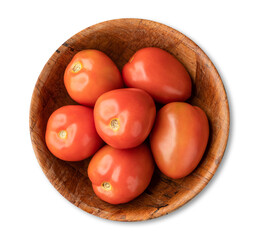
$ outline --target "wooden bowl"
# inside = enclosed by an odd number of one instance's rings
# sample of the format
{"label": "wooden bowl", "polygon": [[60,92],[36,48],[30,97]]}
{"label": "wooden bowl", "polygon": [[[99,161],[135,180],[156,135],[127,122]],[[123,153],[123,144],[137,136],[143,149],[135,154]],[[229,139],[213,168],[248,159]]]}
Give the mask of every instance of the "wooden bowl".
{"label": "wooden bowl", "polygon": [[[188,202],[204,188],[213,176],[221,161],[227,142],[229,130],[229,111],[227,98],[222,81],[215,67],[203,51],[192,41],[183,34],[168,26],[152,21],[140,19],[118,19],[100,23],[87,28],[75,35],[60,46],[47,62],[38,79],[32,96],[30,112],[30,131],[33,147],[40,166],[49,180],[54,186],[65,198],[78,207],[87,212],[103,218],[119,221],[138,221],[156,218],[171,212]],[[107,54],[117,65],[120,70],[133,54],[139,49],[150,46],[161,48],[173,54],[186,67],[193,81],[193,87],[192,96],[189,102],[202,108],[207,114],[210,125],[210,136],[207,148],[202,160],[193,173],[186,177],[177,180],[173,180],[165,176],[157,168],[149,186],[144,193],[134,200],[126,204],[112,205],[100,200],[94,193],[87,175],[87,168],[90,159],[72,163],[59,160],[50,153],[46,146],[44,138],[47,120],[52,112],[63,105],[76,104],[69,96],[63,84],[63,77],[66,66],[77,52],[84,49],[98,49]]]}

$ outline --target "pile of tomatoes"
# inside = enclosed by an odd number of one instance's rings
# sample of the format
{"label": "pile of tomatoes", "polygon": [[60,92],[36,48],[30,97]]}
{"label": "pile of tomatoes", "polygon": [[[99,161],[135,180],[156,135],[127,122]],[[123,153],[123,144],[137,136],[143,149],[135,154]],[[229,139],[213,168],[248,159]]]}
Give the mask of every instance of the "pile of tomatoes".
{"label": "pile of tomatoes", "polygon": [[209,126],[207,117],[203,110],[196,106],[183,102],[191,96],[192,85],[190,76],[184,67],[173,55],[159,48],[150,47],[138,50],[124,66],[121,74],[115,64],[107,55],[100,51],[92,49],[83,50],[76,54],[66,68],[64,76],[64,83],[70,97],[80,104],[64,106],[53,112],[48,121],[45,138],[48,149],[57,157],[66,161],[80,161],[92,156],[88,168],[88,176],[92,183],[93,189],[97,196],[108,203],[115,204],[126,203],[140,195],[150,183],[156,164],[162,173],[174,179],[186,176],[194,170],[203,156],[209,136]]}

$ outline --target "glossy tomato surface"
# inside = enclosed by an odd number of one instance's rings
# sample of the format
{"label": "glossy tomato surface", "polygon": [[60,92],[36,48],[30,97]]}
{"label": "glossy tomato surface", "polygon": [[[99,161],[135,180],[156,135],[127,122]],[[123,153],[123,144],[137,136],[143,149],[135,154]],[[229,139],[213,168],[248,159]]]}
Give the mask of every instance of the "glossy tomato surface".
{"label": "glossy tomato surface", "polygon": [[94,115],[95,125],[98,133],[107,144],[119,149],[135,147],[139,145],[146,139],[150,132],[155,121],[156,109],[153,99],[144,91],[140,89],[129,88],[115,90],[105,93],[98,98],[94,108]]}
{"label": "glossy tomato surface", "polygon": [[93,109],[83,106],[73,105],[69,105],[60,108],[53,112],[48,121],[46,131],[45,138],[48,149],[57,157],[63,160],[70,161],[77,161],[82,160],[92,155],[102,146],[103,142],[97,133],[94,124],[93,113]]}
{"label": "glossy tomato surface", "polygon": [[106,145],[97,152],[91,160],[88,169],[88,176],[92,183],[93,189],[97,196],[108,203],[117,204],[129,202],[138,196],[146,189],[150,182],[154,169],[154,162],[149,148],[144,144],[143,144],[135,148],[129,149],[115,149],[108,145]]}
{"label": "glossy tomato surface", "polygon": [[165,104],[170,102],[177,101],[184,101],[191,96],[191,79],[188,73],[182,64],[172,55],[166,51],[159,48],[151,47],[141,49],[135,53],[129,61],[123,68],[122,73],[125,84],[129,87],[140,88],[148,92],[157,102]]}
{"label": "glossy tomato surface", "polygon": [[162,172],[169,177],[175,179],[183,177],[191,173],[196,167],[200,161],[205,151],[209,135],[209,125],[207,117],[203,110],[198,107],[190,105],[191,104],[180,102],[174,102],[166,105],[158,112],[155,125],[150,136],[150,143],[153,155],[157,165]]}
{"label": "glossy tomato surface", "polygon": [[77,102],[83,105],[90,106],[94,106],[95,103],[98,97],[105,92],[110,91],[110,90],[123,87],[123,83],[120,72],[114,62],[104,53],[100,51],[91,49],[81,51],[76,54],[68,65],[65,71],[64,78],[64,83],[67,90],[71,98]]}

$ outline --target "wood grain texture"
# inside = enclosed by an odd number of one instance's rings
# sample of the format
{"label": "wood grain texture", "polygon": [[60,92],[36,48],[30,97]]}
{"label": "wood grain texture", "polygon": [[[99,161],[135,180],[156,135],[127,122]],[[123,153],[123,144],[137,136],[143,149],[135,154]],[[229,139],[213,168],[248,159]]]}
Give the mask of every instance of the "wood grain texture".
{"label": "wood grain texture", "polygon": [[[185,204],[200,192],[212,178],[222,159],[227,142],[229,130],[229,110],[227,96],[221,79],[214,65],[202,50],[192,41],[183,34],[168,26],[152,21],[140,19],[118,19],[100,23],[87,28],[75,35],[60,46],[47,62],[38,79],[32,96],[30,114],[30,131],[33,147],[40,166],[51,183],[63,196],[75,205],[87,212],[103,218],[119,221],[138,221],[156,218],[171,212]],[[189,102],[202,108],[207,114],[210,125],[210,136],[207,148],[202,160],[193,173],[186,177],[176,180],[168,178],[156,169],[150,185],[142,195],[127,204],[111,205],[99,199],[94,193],[87,175],[87,169],[90,159],[72,163],[63,161],[56,158],[48,151],[44,139],[47,120],[52,112],[63,105],[76,104],[68,95],[64,86],[63,77],[66,66],[77,52],[84,49],[97,49],[103,51],[116,63],[120,70],[123,66],[135,52],[144,47],[159,47],[173,54],[186,68],[190,74],[193,82],[193,89],[192,96]]]}

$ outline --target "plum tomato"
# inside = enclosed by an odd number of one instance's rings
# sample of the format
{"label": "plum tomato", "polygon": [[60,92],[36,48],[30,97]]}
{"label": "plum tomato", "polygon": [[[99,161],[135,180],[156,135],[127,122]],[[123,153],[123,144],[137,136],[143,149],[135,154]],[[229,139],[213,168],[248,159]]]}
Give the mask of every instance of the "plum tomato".
{"label": "plum tomato", "polygon": [[166,105],[159,110],[154,127],[150,135],[150,143],[152,152],[156,163],[159,169],[167,176],[174,179],[180,178],[188,175],[194,170],[200,161],[203,155],[207,145],[209,134],[209,125],[207,117],[203,110],[196,106],[193,106],[187,103],[179,102],[174,102]]}
{"label": "plum tomato", "polygon": [[70,161],[79,161],[91,156],[102,146],[103,142],[97,133],[94,124],[93,113],[92,109],[84,106],[74,105],[68,105],[60,108],[53,112],[48,120],[47,125],[45,137],[46,143],[48,148],[52,154],[59,158],[63,160]]}
{"label": "plum tomato", "polygon": [[166,51],[159,48],[153,47],[148,47],[139,50],[132,56],[128,63],[124,65],[122,72],[123,79],[125,83],[128,87],[140,88],[148,92],[154,99],[156,101],[164,104],[175,101],[184,101],[188,99],[191,95],[191,79],[188,73],[183,65],[171,54]]}
{"label": "plum tomato", "polygon": [[65,71],[64,78],[64,83],[68,93],[72,99],[79,103],[83,105],[90,106],[94,106],[95,102],[99,96],[105,92],[115,89],[123,87],[123,83],[121,75],[117,67],[113,61],[104,53],[100,51],[92,49],[88,49],[79,52],[76,54],[68,65]]}
{"label": "plum tomato", "polygon": [[141,89],[129,88],[124,88],[107,92],[100,96],[96,102],[94,109],[94,119],[97,132],[105,142],[113,147],[121,149],[135,147],[141,144],[148,136],[154,124],[156,112],[156,106],[151,96]]}
{"label": "plum tomato", "polygon": [[88,176],[92,183],[93,189],[97,196],[104,201],[113,204],[119,204],[129,202],[141,194],[148,186],[151,180],[154,169],[154,163],[150,149],[149,149],[145,143],[135,148],[129,149],[116,149],[108,145],[106,145],[99,150],[93,157],[90,162],[88,169]]}

